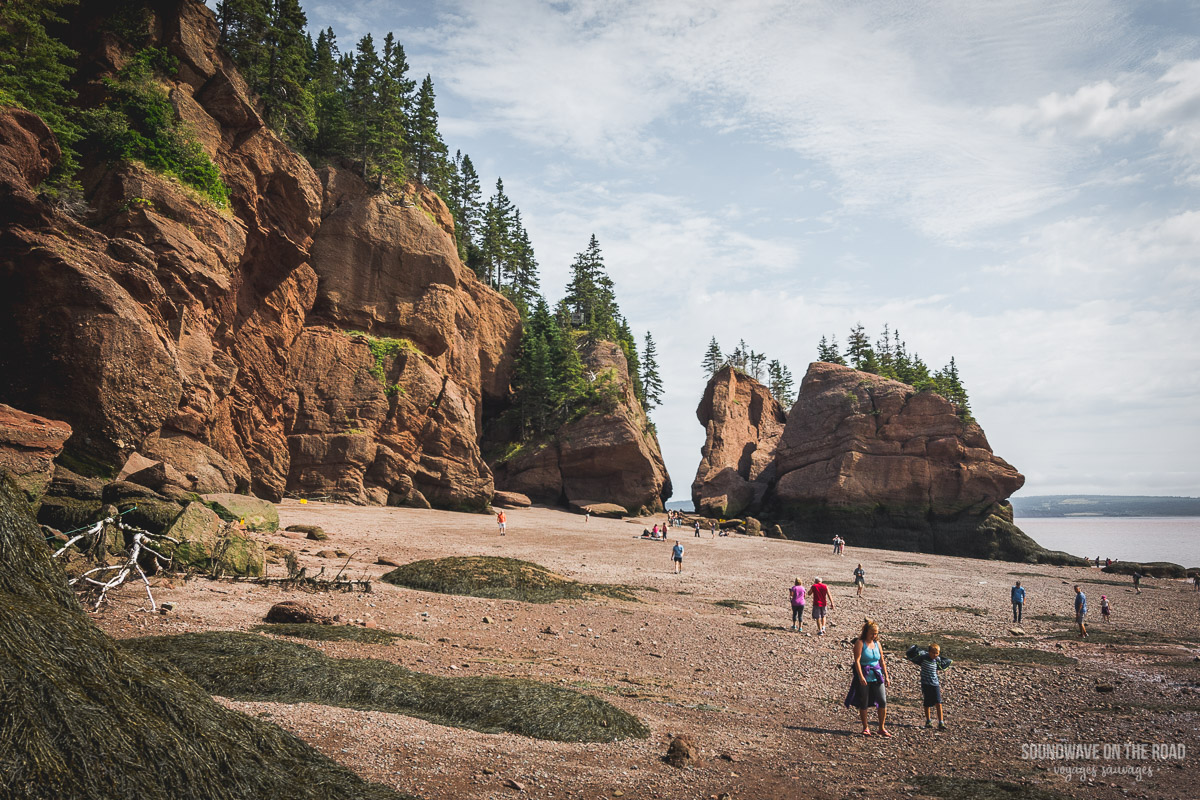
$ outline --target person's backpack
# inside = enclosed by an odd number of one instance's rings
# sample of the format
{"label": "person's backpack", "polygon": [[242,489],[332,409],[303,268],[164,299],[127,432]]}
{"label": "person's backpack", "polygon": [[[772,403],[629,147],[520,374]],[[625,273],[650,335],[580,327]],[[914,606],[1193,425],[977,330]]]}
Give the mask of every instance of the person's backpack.
{"label": "person's backpack", "polygon": [[905,658],[915,664],[918,664],[928,655],[928,651],[919,645],[914,644],[908,648],[905,654]]}

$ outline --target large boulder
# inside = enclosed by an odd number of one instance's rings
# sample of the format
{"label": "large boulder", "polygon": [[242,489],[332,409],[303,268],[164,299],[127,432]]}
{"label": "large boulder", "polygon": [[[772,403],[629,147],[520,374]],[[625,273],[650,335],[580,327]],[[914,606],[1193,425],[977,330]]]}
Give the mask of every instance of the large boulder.
{"label": "large boulder", "polygon": [[202,499],[222,519],[244,523],[246,530],[270,532],[278,530],[279,524],[278,511],[272,503],[251,496],[225,493],[203,494]]}
{"label": "large boulder", "polygon": [[737,516],[760,503],[775,475],[774,463],[775,451],[787,420],[784,410],[765,385],[728,365],[718,371],[710,380],[697,410],[697,417],[707,432],[701,460],[692,487],[693,504],[698,513],[718,517]]}
{"label": "large boulder", "polygon": [[853,544],[940,553],[1034,561],[1052,557],[1013,525],[1007,498],[1024,484],[1024,476],[992,451],[981,427],[942,396],[876,375],[820,361],[809,366],[776,451],[777,480],[766,503],[772,514],[792,520],[790,534],[822,540],[839,531]]}
{"label": "large boulder", "polygon": [[559,428],[550,441],[530,444],[505,460],[493,465],[499,488],[506,491],[517,491],[544,502],[572,505],[579,501],[617,504],[631,513],[662,511],[664,498],[671,495],[671,485],[655,432],[633,390],[626,359],[617,343],[597,339],[586,344],[580,356],[592,381],[603,386],[601,394],[608,396],[589,412]]}
{"label": "large boulder", "polygon": [[44,493],[54,473],[54,460],[71,434],[71,427],[64,423],[27,413],[0,403],[0,472],[7,472],[30,499],[37,499]]}

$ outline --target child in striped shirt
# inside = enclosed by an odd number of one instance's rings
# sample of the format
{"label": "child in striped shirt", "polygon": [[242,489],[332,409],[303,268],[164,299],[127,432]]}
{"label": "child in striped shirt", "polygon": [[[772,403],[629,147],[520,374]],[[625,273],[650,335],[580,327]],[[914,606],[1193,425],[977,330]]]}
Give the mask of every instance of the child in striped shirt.
{"label": "child in striped shirt", "polygon": [[937,730],[942,731],[947,730],[944,720],[938,672],[949,668],[952,663],[951,659],[940,657],[940,646],[936,643],[932,643],[924,653],[917,652],[917,657],[914,661],[920,669],[920,673],[923,702],[926,722],[925,727],[932,728],[931,709],[936,709],[938,721]]}

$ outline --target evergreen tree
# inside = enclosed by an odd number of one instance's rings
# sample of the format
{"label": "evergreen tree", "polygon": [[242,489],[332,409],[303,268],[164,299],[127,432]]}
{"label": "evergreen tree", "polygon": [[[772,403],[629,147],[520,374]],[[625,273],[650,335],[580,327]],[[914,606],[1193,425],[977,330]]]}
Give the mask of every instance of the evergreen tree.
{"label": "evergreen tree", "polygon": [[336,37],[331,27],[319,33],[314,45],[312,62],[309,70],[311,78],[311,93],[313,98],[315,130],[310,145],[311,151],[319,155],[335,155],[350,152],[352,145],[352,125],[347,109],[347,70],[337,48]]}
{"label": "evergreen tree", "polygon": [[537,263],[534,254],[532,244],[522,222],[519,209],[514,209],[513,215],[511,240],[509,248],[509,259],[510,287],[512,294],[526,304],[532,303],[540,295],[540,282]]}
{"label": "evergreen tree", "polygon": [[714,335],[711,339],[702,362],[702,368],[709,378],[715,375],[727,362],[722,350]]}
{"label": "evergreen tree", "polygon": [[377,92],[379,137],[379,168],[381,185],[387,182],[397,185],[403,184],[407,176],[407,168],[405,156],[406,137],[415,83],[407,77],[408,66],[403,46],[396,42],[393,33],[389,32],[385,37],[380,66]]}
{"label": "evergreen tree", "polygon": [[481,219],[483,206],[479,177],[469,156],[458,151],[454,160],[456,179],[453,195],[456,208],[456,231],[462,244],[469,249],[473,245]]}
{"label": "evergreen tree", "polygon": [[511,234],[513,207],[511,202],[505,193],[502,179],[498,178],[495,193],[489,201],[485,210],[480,245],[481,264],[484,270],[481,275],[492,287],[499,287],[503,284],[508,265],[511,248]]}
{"label": "evergreen tree", "polygon": [[585,251],[578,253],[571,267],[571,277],[566,289],[566,300],[572,312],[582,317],[584,326],[598,338],[613,340],[617,333],[619,311],[615,298],[615,286],[605,271],[603,259],[596,236],[592,233]]}
{"label": "evergreen tree", "polygon": [[938,393],[956,405],[959,415],[964,418],[971,418],[968,394],[962,384],[955,359],[952,357],[949,363],[933,376],[933,382]]}
{"label": "evergreen tree", "polygon": [[642,373],[641,379],[644,393],[647,411],[661,405],[661,400],[663,393],[663,386],[659,370],[656,347],[650,332],[648,330],[645,336],[641,367]]}
{"label": "evergreen tree", "polygon": [[237,66],[250,88],[255,91],[263,85],[269,56],[268,46],[273,10],[272,0],[221,0],[217,3],[216,12],[220,33],[220,43]]}
{"label": "evergreen tree", "polygon": [[313,99],[309,89],[309,41],[306,35],[307,18],[297,0],[276,0],[267,4],[269,16],[261,51],[256,57],[262,59],[261,68],[254,73],[257,81],[250,86],[261,98],[264,118],[269,126],[294,143],[308,142],[315,132]]}
{"label": "evergreen tree", "polygon": [[66,85],[74,71],[73,62],[77,53],[47,32],[46,26],[65,23],[59,12],[74,7],[78,0],[8,0],[0,5],[0,105],[16,103],[38,114],[55,134],[62,149],[62,159],[51,178],[53,182],[71,178],[78,168],[77,157],[73,147],[83,135],[70,106],[75,94]]}
{"label": "evergreen tree", "polygon": [[786,409],[790,408],[795,400],[793,389],[794,385],[794,380],[789,369],[777,360],[772,360],[767,366],[768,386],[771,395]]}
{"label": "evergreen tree", "polygon": [[622,316],[615,326],[617,330],[615,337],[616,342],[622,351],[626,359],[628,373],[632,389],[639,402],[645,407],[647,402],[643,383],[641,378],[642,374],[640,359],[637,349],[636,341],[626,320]]}
{"label": "evergreen tree", "polygon": [[831,341],[823,335],[818,346],[818,361],[836,364],[845,365],[845,361],[841,354],[835,336]]}
{"label": "evergreen tree", "polygon": [[849,365],[859,370],[864,370],[869,357],[874,363],[874,355],[869,338],[860,322],[856,327],[852,329],[848,341],[845,356],[849,361]]}
{"label": "evergreen tree", "polygon": [[762,382],[763,376],[763,368],[766,361],[766,355],[750,350],[747,360],[747,374],[757,380]]}
{"label": "evergreen tree", "polygon": [[358,43],[348,95],[348,102],[353,128],[353,138],[357,157],[361,160],[362,175],[366,180],[372,174],[382,142],[382,129],[377,92],[379,84],[382,65],[371,34],[367,33]]}
{"label": "evergreen tree", "polygon": [[427,74],[418,91],[415,108],[411,121],[410,144],[414,177],[420,182],[432,185],[446,159],[447,150],[439,132],[434,90],[431,76]]}

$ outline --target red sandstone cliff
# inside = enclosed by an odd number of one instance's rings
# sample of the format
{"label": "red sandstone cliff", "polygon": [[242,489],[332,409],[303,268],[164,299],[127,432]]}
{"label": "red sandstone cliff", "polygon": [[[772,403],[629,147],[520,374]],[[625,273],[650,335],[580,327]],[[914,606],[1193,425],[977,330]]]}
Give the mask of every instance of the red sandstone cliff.
{"label": "red sandstone cliff", "polygon": [[702,450],[702,458],[691,490],[694,506],[699,513],[717,517],[737,517],[748,509],[753,510],[762,499],[775,476],[775,451],[786,422],[785,411],[762,383],[730,367],[724,367],[711,378],[697,410],[697,417],[706,430],[706,440]]}
{"label": "red sandstone cliff", "polygon": [[[172,465],[192,491],[249,491],[276,500],[288,489],[362,502],[409,502],[481,508],[491,498],[492,478],[477,449],[484,403],[504,401],[519,324],[515,308],[461,265],[449,232],[452,221],[436,196],[422,190],[420,208],[401,208],[367,189],[353,174],[330,169],[320,174],[265,126],[235,69],[218,47],[213,13],[197,0],[158,5],[149,46],[165,47],[180,65],[168,88],[171,101],[215,162],[231,194],[231,209],[220,210],[177,183],[134,164],[91,163],[81,176],[89,211],[79,218],[60,212],[36,193],[58,156],[58,146],[40,118],[12,108],[0,110],[0,368],[5,375],[0,401],[70,424],[65,456],[75,468],[113,475],[133,452]],[[93,22],[82,8],[73,24],[89,50],[81,57],[83,93],[122,67],[131,52]],[[349,329],[407,341],[404,348],[377,361],[366,342],[346,335]]]}
{"label": "red sandstone cliff", "polygon": [[505,462],[494,465],[497,488],[525,494],[534,499],[578,507],[603,504],[617,504],[632,513],[661,510],[664,497],[670,496],[671,486],[656,436],[632,387],[627,362],[618,345],[607,340],[587,344],[581,354],[585,369],[598,379],[607,372],[614,380],[620,394],[611,411],[597,410],[562,426],[549,441],[532,444]]}

